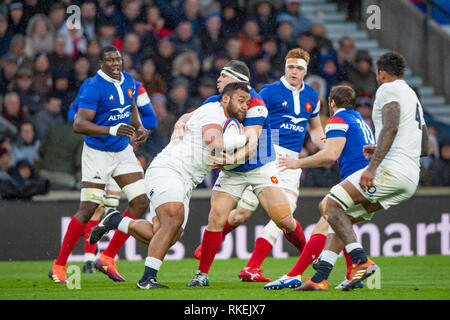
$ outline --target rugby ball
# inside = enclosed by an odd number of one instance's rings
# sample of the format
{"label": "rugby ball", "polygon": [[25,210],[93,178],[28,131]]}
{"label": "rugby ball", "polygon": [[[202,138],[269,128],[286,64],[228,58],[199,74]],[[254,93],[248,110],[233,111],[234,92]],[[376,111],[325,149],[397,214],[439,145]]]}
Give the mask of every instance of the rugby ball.
{"label": "rugby ball", "polygon": [[[239,122],[237,119],[233,118],[228,118],[225,122],[223,126],[223,135],[237,135],[241,134],[241,130],[240,127]],[[233,165],[228,165],[224,166],[225,171],[226,170],[231,170],[239,166],[241,164],[231,164]],[[227,152],[234,152],[234,150],[227,150]]]}
{"label": "rugby ball", "polygon": [[223,134],[233,134],[237,135],[241,133],[240,130],[240,126],[238,120],[234,118],[228,118],[224,124],[223,127]]}

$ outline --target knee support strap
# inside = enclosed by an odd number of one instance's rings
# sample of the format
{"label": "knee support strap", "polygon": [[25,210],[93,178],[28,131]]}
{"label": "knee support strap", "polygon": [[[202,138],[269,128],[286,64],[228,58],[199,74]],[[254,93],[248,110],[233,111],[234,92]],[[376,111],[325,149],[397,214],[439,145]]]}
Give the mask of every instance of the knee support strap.
{"label": "knee support strap", "polygon": [[123,191],[127,198],[129,202],[131,201],[138,196],[143,195],[141,194],[146,194],[145,182],[144,179],[140,179],[123,187],[122,191]]}
{"label": "knee support strap", "polygon": [[354,205],[354,201],[353,200],[347,192],[342,186],[338,184],[332,187],[327,195],[330,198],[337,202],[344,210],[344,211],[353,206]]}
{"label": "knee support strap", "polygon": [[98,204],[99,204],[103,201],[105,192],[104,189],[92,188],[82,188],[81,191],[80,195],[80,199],[81,201],[92,202]]}

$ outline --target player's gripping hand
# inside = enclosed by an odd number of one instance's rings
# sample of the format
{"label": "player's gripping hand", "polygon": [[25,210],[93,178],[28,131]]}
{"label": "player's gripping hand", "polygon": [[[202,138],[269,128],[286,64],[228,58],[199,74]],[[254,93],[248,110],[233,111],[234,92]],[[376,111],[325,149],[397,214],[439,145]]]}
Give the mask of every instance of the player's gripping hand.
{"label": "player's gripping hand", "polygon": [[371,145],[367,145],[363,146],[363,153],[366,159],[369,160],[371,159],[375,151],[376,147],[376,145],[369,144]]}
{"label": "player's gripping hand", "polygon": [[110,135],[115,136],[119,136],[131,138],[134,134],[135,132],[135,128],[132,126],[127,124],[121,123],[114,126],[110,127],[109,132]]}
{"label": "player's gripping hand", "polygon": [[299,159],[288,156],[290,155],[283,156],[279,154],[278,156],[277,165],[280,169],[281,173],[282,172],[288,169],[295,169],[299,168]]}
{"label": "player's gripping hand", "polygon": [[135,141],[136,145],[141,145],[145,144],[145,143],[148,138],[150,131],[142,127],[140,127],[136,130],[135,135]]}
{"label": "player's gripping hand", "polygon": [[364,169],[362,173],[360,179],[359,184],[362,189],[366,191],[370,188],[374,186],[375,174],[375,173],[368,169]]}

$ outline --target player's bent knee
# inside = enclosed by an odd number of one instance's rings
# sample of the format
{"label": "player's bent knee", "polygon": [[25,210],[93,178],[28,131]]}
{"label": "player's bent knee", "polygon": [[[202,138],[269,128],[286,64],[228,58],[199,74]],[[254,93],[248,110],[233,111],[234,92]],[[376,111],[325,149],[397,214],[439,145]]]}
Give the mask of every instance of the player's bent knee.
{"label": "player's bent knee", "polygon": [[325,205],[325,212],[329,211],[330,207],[336,206],[340,206],[344,211],[351,207],[355,204],[354,201],[345,189],[339,184],[331,188],[325,199],[325,200],[329,200],[327,198],[333,200],[332,202],[328,201]]}
{"label": "player's bent knee", "polygon": [[289,204],[283,204],[279,205],[273,206],[269,208],[268,213],[271,219],[278,225],[287,218],[291,218],[292,216],[291,209]]}
{"label": "player's bent knee", "polygon": [[112,194],[106,194],[104,197],[104,204],[106,208],[112,208],[117,209],[120,203],[120,196]]}

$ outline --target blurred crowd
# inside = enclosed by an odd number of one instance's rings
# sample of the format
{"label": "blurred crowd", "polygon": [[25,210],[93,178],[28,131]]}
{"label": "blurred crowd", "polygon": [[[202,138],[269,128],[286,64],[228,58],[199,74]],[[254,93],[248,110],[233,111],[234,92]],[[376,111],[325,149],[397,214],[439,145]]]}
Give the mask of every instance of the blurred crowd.
{"label": "blurred crowd", "polygon": [[[327,96],[332,85],[345,84],[352,86],[358,94],[356,108],[372,127],[371,105],[377,86],[374,64],[369,53],[363,50],[357,51],[351,35],[341,38],[336,48],[327,37],[326,28],[302,15],[300,0],[221,0],[124,0],[120,1],[102,0],[70,1],[4,0],[0,6],[0,188],[4,198],[18,198],[29,199],[35,194],[44,193],[51,189],[77,189],[80,185],[80,163],[83,137],[73,133],[72,126],[67,120],[67,113],[83,81],[98,71],[98,55],[103,46],[113,44],[123,53],[123,68],[144,84],[158,119],[158,128],[152,132],[145,146],[136,151],[148,163],[168,143],[173,126],[180,115],[195,109],[208,97],[217,93],[216,80],[222,67],[231,59],[245,60],[251,71],[251,85],[258,91],[263,84],[277,81],[284,73],[284,55],[295,46],[310,52],[311,59],[306,82],[318,91],[321,99],[321,117],[324,124],[328,118]],[[436,141],[437,133],[431,128],[430,135],[433,146],[433,153],[423,160],[423,185],[450,185],[450,141]],[[339,181],[338,167],[309,169],[303,171],[301,185],[305,187],[328,187]],[[214,172],[198,187],[211,188],[218,172]],[[307,138],[302,154],[307,155],[317,151]]]}

